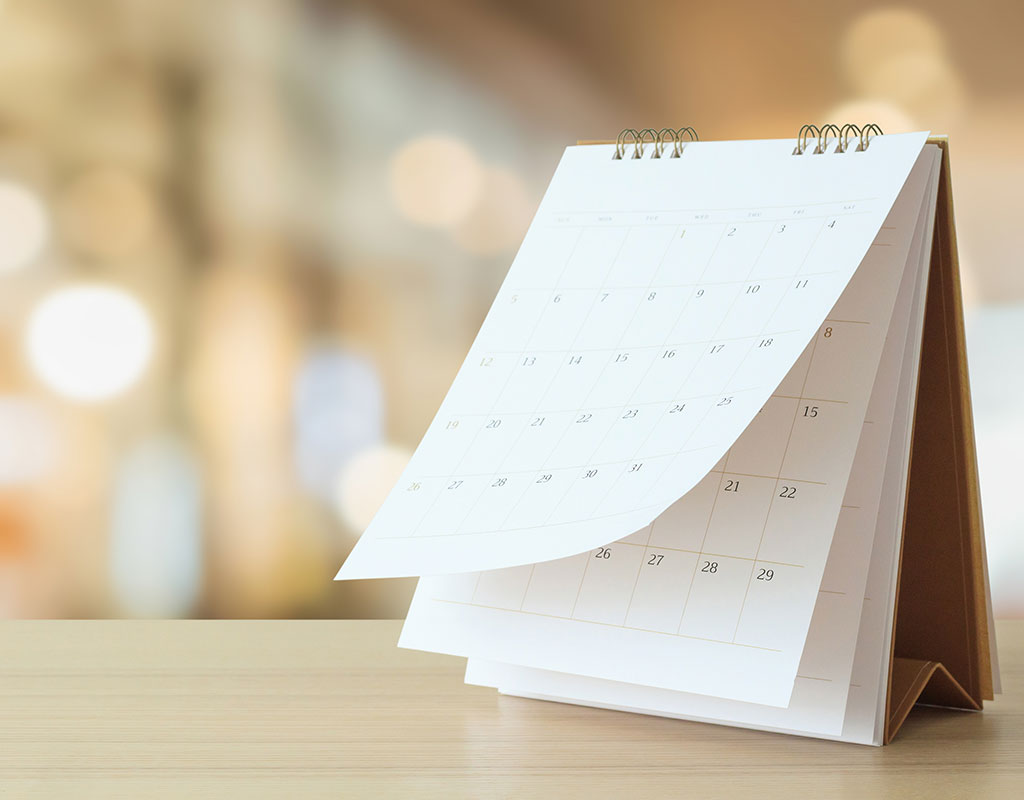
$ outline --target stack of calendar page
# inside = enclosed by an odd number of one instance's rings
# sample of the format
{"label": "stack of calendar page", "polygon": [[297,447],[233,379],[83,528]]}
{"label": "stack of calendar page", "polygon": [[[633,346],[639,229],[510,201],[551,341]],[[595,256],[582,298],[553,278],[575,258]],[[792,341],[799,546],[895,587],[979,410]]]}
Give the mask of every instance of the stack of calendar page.
{"label": "stack of calendar page", "polygon": [[881,743],[896,583],[940,157],[924,132],[870,137],[866,147],[839,147],[837,138],[802,150],[794,140],[691,142],[678,151],[601,145],[568,146],[502,286],[449,392],[404,473],[340,571],[339,580],[422,575],[401,637],[400,646],[468,657],[466,680],[507,694],[870,744]]}

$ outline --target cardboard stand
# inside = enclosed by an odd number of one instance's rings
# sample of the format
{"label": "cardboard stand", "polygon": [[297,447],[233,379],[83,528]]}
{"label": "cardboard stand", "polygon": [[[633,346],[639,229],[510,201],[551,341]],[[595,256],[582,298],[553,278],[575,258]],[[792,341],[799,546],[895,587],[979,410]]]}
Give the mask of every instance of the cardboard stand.
{"label": "cardboard stand", "polygon": [[984,699],[993,699],[992,649],[975,442],[966,356],[964,323],[952,199],[948,141],[941,136],[928,141],[941,147],[942,157],[929,281],[899,574],[886,707],[885,744],[892,740],[915,703],[980,710]]}

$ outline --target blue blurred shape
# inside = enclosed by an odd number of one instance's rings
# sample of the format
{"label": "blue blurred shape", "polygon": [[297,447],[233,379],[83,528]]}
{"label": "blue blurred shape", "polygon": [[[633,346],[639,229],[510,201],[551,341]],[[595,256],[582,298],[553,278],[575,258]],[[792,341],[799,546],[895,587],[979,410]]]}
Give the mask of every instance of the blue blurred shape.
{"label": "blue blurred shape", "polygon": [[302,363],[296,379],[294,411],[296,462],[300,480],[304,486],[325,500],[332,500],[338,477],[346,464],[357,453],[382,441],[384,422],[383,394],[376,368],[368,358],[334,345],[324,345],[312,349]]}
{"label": "blue blurred shape", "polygon": [[142,617],[182,617],[194,610],[199,595],[202,566],[202,492],[200,475],[191,452],[183,442],[170,436],[160,436],[146,440],[129,452],[119,465],[114,488],[112,532],[110,553],[113,591],[120,608],[128,615]]}

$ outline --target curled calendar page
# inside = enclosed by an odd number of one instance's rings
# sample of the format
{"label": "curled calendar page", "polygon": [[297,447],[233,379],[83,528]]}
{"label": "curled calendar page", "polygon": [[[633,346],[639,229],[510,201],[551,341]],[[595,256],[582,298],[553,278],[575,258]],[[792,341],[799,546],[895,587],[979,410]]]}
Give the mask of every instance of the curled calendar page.
{"label": "curled calendar page", "polygon": [[[403,475],[341,569],[338,579],[463,573],[551,561],[606,545],[645,528],[672,504],[700,485],[768,401],[808,346],[867,254],[926,141],[926,132],[873,138],[865,151],[794,154],[793,140],[692,143],[679,158],[613,159],[614,145],[568,147],[503,285],[448,394]],[[793,395],[797,413],[824,414],[803,390]]]}

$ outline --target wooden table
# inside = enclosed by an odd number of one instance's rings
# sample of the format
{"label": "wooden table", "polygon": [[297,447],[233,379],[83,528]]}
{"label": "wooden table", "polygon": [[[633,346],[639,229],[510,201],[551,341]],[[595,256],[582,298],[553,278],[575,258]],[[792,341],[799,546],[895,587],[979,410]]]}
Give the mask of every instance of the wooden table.
{"label": "wooden table", "polygon": [[872,748],[513,698],[462,684],[463,660],[396,649],[398,621],[174,622],[25,622],[0,622],[0,798],[296,797],[616,797],[785,798],[820,797],[1024,797],[1024,621],[1000,623],[999,631],[1005,693],[982,714],[917,709],[891,747]]}

